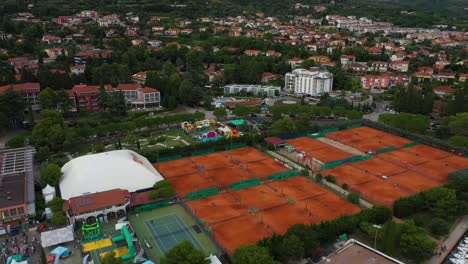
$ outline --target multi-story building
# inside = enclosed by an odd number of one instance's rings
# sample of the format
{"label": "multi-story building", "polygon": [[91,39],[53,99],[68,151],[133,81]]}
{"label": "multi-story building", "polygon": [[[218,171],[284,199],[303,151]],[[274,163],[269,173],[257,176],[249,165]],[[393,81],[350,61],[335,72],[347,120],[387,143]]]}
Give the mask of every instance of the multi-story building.
{"label": "multi-story building", "polygon": [[259,85],[237,84],[233,84],[231,85],[226,85],[224,88],[224,94],[238,94],[242,92],[251,93],[255,95],[261,94],[265,94],[270,97],[277,96],[279,95],[281,91],[281,87],[279,86],[265,86]]}
{"label": "multi-story building", "polygon": [[34,169],[33,161],[35,149],[30,147],[0,150],[0,226],[0,230],[4,230],[5,228],[9,227],[11,231],[21,228],[22,223],[27,222],[29,218],[35,215]]}
{"label": "multi-story building", "polygon": [[33,111],[40,110],[41,108],[38,96],[40,92],[40,84],[38,83],[25,83],[21,84],[17,84],[1,86],[0,89],[0,93],[6,92],[7,90],[11,88],[12,90],[20,93],[26,105],[31,105],[31,107]]}
{"label": "multi-story building", "polygon": [[132,83],[128,84],[119,84],[116,89],[122,91],[126,101],[128,107],[133,109],[155,108],[160,106],[160,92],[156,89],[151,88],[147,87],[142,88],[140,84],[136,83]]}
{"label": "multi-story building", "polygon": [[308,70],[302,69],[296,69],[291,72],[286,74],[285,79],[285,89],[290,92],[293,92],[299,94],[305,94],[313,96],[318,96],[322,94],[331,92],[333,85],[333,74],[327,71],[319,71],[316,67]]}
{"label": "multi-story building", "polygon": [[[99,86],[77,85],[75,85],[72,89],[75,96],[76,104],[78,111],[98,112],[100,109],[100,105]],[[109,85],[105,86],[106,91],[112,91],[112,87]]]}

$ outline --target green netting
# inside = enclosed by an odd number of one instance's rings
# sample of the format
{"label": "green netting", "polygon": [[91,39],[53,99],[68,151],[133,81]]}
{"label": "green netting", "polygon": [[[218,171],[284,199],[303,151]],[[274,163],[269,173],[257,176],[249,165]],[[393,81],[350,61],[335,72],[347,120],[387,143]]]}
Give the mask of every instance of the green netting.
{"label": "green netting", "polygon": [[231,145],[225,147],[225,150],[232,150],[242,148],[247,147],[247,145],[243,143],[238,143],[240,144],[235,144],[231,146]]}
{"label": "green netting", "polygon": [[180,155],[171,155],[173,156],[160,157],[158,158],[158,162],[169,161],[179,159],[183,157]]}
{"label": "green netting", "polygon": [[351,161],[352,162],[357,162],[367,160],[371,158],[371,156],[369,155],[365,155],[361,156],[357,156],[352,158]]}
{"label": "green netting", "polygon": [[394,148],[396,147],[391,146],[389,147],[383,148],[376,151],[376,153],[383,153],[388,152],[396,149]]}
{"label": "green netting", "polygon": [[341,166],[344,162],[340,160],[339,161],[335,161],[327,163],[321,166],[322,169],[334,168],[335,167]]}
{"label": "green netting", "polygon": [[412,141],[414,142],[407,143],[403,145],[403,148],[406,148],[411,147],[417,145],[421,144],[420,143],[416,141]]}
{"label": "green netting", "polygon": [[327,133],[339,131],[339,128],[327,128],[329,129],[325,129],[320,132],[322,134],[327,134]]}
{"label": "green netting", "polygon": [[202,150],[194,152],[191,153],[191,156],[198,156],[212,153],[216,152],[213,150],[215,149],[205,149],[207,150]]}
{"label": "green netting", "polygon": [[325,135],[323,135],[319,133],[317,134],[307,134],[308,137],[315,139],[323,137]]}
{"label": "green netting", "polygon": [[260,183],[262,182],[258,179],[255,178],[251,179],[234,183],[230,185],[230,188],[234,190],[237,190],[254,186],[262,184]]}
{"label": "green netting", "polygon": [[281,172],[268,175],[266,178],[268,179],[275,180],[280,180],[289,178],[294,177],[300,175],[300,172],[296,171],[294,171],[290,170],[290,171]]}
{"label": "green netting", "polygon": [[170,202],[169,200],[162,200],[164,201],[160,201],[144,205],[135,207],[135,212],[138,213],[151,210],[157,208],[167,206],[171,203]]}
{"label": "green netting", "polygon": [[192,200],[204,198],[214,195],[218,194],[219,192],[215,187],[211,187],[211,188],[204,189],[192,192],[187,193],[186,198],[187,196],[187,200]]}
{"label": "green netting", "polygon": [[346,126],[346,130],[347,129],[357,128],[362,126],[362,124],[354,124]]}

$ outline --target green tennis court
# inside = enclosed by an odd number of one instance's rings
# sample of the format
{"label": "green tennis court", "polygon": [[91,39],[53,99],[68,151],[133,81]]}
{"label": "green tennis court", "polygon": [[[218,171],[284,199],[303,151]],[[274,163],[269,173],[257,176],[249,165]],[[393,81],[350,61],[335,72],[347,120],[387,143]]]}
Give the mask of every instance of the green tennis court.
{"label": "green tennis court", "polygon": [[162,252],[165,253],[173,247],[183,241],[186,240],[192,243],[194,247],[198,249],[202,249],[202,247],[197,239],[191,234],[190,230],[177,215],[173,214],[147,220],[145,222],[145,224],[156,243]]}

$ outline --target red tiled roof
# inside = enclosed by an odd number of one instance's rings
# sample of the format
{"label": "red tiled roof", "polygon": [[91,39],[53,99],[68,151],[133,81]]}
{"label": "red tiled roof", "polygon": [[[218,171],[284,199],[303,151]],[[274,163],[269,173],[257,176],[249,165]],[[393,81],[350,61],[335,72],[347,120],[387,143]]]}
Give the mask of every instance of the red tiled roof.
{"label": "red tiled roof", "polygon": [[434,87],[433,90],[435,91],[446,92],[450,92],[448,93],[454,92],[455,88],[454,90],[451,86],[436,86],[438,87]]}
{"label": "red tiled roof", "polygon": [[123,204],[131,197],[130,193],[126,190],[118,189],[115,189],[107,191],[75,197],[74,197],[69,200],[64,202],[63,207],[64,211],[72,210],[74,214],[78,214],[90,211],[97,210],[104,208],[109,207],[116,205]]}
{"label": "red tiled roof", "polygon": [[117,87],[118,90],[136,90],[141,87],[139,84],[133,83],[130,83],[126,84],[119,84]]}
{"label": "red tiled roof", "polygon": [[147,87],[143,87],[145,88],[141,88],[140,91],[143,93],[152,93],[159,92],[159,90],[153,88]]}
{"label": "red tiled roof", "polygon": [[77,85],[72,88],[73,90],[76,94],[87,93],[98,93],[99,89],[99,87],[97,86],[79,85]]}
{"label": "red tiled roof", "polygon": [[4,92],[10,88],[12,88],[14,91],[19,92],[26,90],[40,90],[40,84],[38,83],[23,83],[21,84],[5,85],[0,87],[0,92]]}

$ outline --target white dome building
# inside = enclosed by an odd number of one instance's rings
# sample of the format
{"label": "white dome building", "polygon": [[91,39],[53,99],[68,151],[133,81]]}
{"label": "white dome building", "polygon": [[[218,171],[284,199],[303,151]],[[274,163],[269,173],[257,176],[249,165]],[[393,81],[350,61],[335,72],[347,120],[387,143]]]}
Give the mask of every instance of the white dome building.
{"label": "white dome building", "polygon": [[59,183],[62,199],[67,200],[74,197],[117,189],[127,190],[130,192],[150,188],[157,182],[164,179],[161,175],[146,158],[130,150],[117,150],[107,152],[82,156],[74,159],[66,163],[62,168],[63,175]]}

